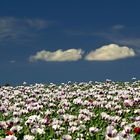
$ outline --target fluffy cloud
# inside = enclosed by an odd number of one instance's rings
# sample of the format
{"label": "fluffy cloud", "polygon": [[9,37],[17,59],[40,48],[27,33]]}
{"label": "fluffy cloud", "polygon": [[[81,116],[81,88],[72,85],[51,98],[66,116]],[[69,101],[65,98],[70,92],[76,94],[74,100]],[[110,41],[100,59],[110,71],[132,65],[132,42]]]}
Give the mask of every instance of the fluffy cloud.
{"label": "fluffy cloud", "polygon": [[38,52],[34,55],[29,57],[30,62],[33,62],[38,60],[51,61],[56,61],[60,62],[67,61],[76,61],[82,58],[82,54],[85,53],[80,49],[69,49],[65,51],[64,51],[60,49],[61,50],[59,50],[52,52],[43,50],[39,52]]}
{"label": "fluffy cloud", "polygon": [[90,53],[86,55],[85,60],[92,61],[108,61],[120,59],[130,57],[132,57],[136,55],[133,49],[129,48],[125,46],[120,47],[119,45],[115,44],[109,44],[111,45],[102,46],[102,47],[95,50],[96,51],[91,51]]}

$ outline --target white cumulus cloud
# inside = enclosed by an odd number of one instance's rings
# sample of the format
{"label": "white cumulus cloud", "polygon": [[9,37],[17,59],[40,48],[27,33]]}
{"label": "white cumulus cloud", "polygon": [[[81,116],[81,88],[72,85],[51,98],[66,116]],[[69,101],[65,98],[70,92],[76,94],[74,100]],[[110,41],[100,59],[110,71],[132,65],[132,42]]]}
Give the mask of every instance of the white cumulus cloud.
{"label": "white cumulus cloud", "polygon": [[82,58],[82,54],[85,53],[80,49],[69,49],[64,51],[60,49],[59,50],[52,52],[44,50],[38,52],[34,55],[30,56],[29,61],[32,62],[39,60],[48,61],[56,61],[60,62],[67,61],[76,61]]}
{"label": "white cumulus cloud", "polygon": [[136,55],[133,49],[131,48],[126,47],[128,46],[120,46],[116,44],[109,44],[111,45],[107,45],[100,47],[102,48],[99,48],[94,51],[88,52],[90,53],[86,55],[85,60],[92,61],[108,61],[120,59],[130,57],[132,57]]}

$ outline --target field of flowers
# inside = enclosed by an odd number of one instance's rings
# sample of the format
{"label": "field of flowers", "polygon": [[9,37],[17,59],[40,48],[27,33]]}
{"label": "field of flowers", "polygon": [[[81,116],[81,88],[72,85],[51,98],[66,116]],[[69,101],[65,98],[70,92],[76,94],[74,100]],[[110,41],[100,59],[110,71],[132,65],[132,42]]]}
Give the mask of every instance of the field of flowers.
{"label": "field of flowers", "polygon": [[52,83],[48,85],[41,84],[29,85],[15,86],[17,87],[7,86],[9,87],[3,86],[0,89],[0,139],[3,140],[140,140],[140,81],[126,82],[113,82],[108,80],[104,82],[74,83],[69,82],[65,84],[56,85]]}

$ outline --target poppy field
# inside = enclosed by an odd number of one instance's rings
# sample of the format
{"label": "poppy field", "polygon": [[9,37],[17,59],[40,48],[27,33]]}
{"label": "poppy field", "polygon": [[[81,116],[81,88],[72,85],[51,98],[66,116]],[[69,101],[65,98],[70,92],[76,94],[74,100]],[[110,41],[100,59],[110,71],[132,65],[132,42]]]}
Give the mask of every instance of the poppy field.
{"label": "poppy field", "polygon": [[87,83],[83,82],[79,83],[74,83],[70,82],[66,83],[62,83],[58,85],[52,83],[48,84],[38,84],[30,85],[24,84],[20,86],[2,86],[0,89],[0,139],[3,140],[140,140],[140,81],[124,82],[114,82],[110,80],[106,80],[105,82],[93,82],[91,81]]}

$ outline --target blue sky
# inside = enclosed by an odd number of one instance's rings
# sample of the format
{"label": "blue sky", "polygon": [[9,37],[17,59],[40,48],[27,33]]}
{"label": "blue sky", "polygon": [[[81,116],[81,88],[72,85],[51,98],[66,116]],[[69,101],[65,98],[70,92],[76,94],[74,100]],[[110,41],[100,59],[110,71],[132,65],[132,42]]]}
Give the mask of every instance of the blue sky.
{"label": "blue sky", "polygon": [[140,56],[139,58],[140,50],[140,19],[139,15],[140,11],[139,7],[140,1],[138,0],[133,1],[127,0],[118,0],[114,1],[110,0],[107,1],[103,0],[73,0],[69,1],[63,0],[50,0],[52,1],[44,0],[26,0],[22,1],[16,0],[8,1],[10,0],[2,0],[0,3],[0,84],[8,83],[15,84],[21,84],[24,80],[28,83],[58,83],[72,81],[82,82],[83,81],[103,81],[108,78],[114,81],[130,81],[133,76],[140,80]]}

